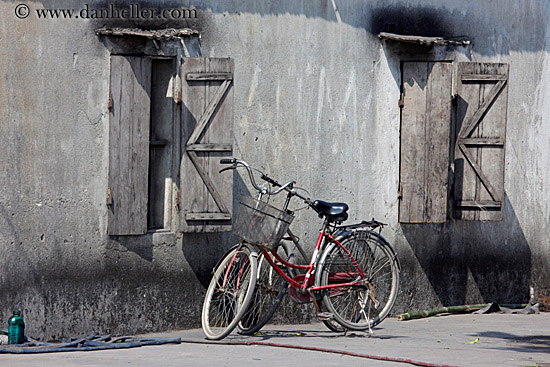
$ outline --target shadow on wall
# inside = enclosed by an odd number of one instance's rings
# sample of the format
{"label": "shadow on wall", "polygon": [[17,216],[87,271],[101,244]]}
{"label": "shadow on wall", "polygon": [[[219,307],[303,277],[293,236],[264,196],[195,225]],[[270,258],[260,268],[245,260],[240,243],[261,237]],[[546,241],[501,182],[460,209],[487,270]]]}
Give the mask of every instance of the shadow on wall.
{"label": "shadow on wall", "polygon": [[[206,290],[212,277],[212,270],[225,253],[230,248],[238,242],[238,238],[230,232],[221,232],[219,233],[185,233],[182,242],[182,251],[184,256],[199,282]],[[233,176],[235,193],[233,203],[233,222],[236,216],[240,195],[250,195],[241,175],[236,171]]]}
{"label": "shadow on wall", "polygon": [[508,198],[506,196],[503,211],[503,220],[490,222],[468,221],[456,221],[440,224],[400,224],[404,235],[429,282],[443,306],[493,302],[506,303],[526,303],[529,299],[531,252],[518,220]]}

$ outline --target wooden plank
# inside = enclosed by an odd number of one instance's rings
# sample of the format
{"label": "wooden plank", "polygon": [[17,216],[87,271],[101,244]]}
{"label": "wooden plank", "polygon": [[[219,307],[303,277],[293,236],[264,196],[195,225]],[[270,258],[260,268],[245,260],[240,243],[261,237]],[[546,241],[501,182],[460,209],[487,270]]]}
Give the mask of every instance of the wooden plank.
{"label": "wooden plank", "polygon": [[108,235],[127,235],[144,234],[147,230],[147,219],[148,183],[143,178],[144,172],[148,173],[149,151],[150,95],[151,81],[151,59],[137,57],[111,56],[111,92],[113,105],[110,112],[109,165],[109,185],[112,201],[109,210]]}
{"label": "wooden plank", "polygon": [[448,172],[449,162],[451,111],[452,69],[452,63],[439,62],[430,64],[431,68],[428,77],[426,127],[426,165],[427,169],[426,182],[426,221],[432,223],[441,223],[447,220],[447,205],[449,176]]}
{"label": "wooden plank", "polygon": [[[232,145],[233,139],[233,84],[232,80],[229,89],[219,104],[212,119],[211,123],[207,128],[204,142],[213,143],[224,143]],[[228,172],[220,174],[219,171],[226,166],[219,164],[220,158],[232,158],[232,151],[225,151],[223,152],[214,152],[204,153],[208,158],[206,169],[212,181],[228,207],[231,207],[233,203],[233,174]],[[207,60],[207,72],[233,72],[233,60],[217,58],[211,58]],[[204,82],[208,85],[207,92],[209,98],[214,99],[218,89],[219,81]],[[216,211],[217,204],[214,202],[213,198],[210,194],[205,200],[206,206],[205,212],[211,212]],[[231,230],[231,222],[227,221],[224,227],[217,225],[224,230]]]}
{"label": "wooden plank", "polygon": [[[473,64],[458,63],[457,98],[457,118],[456,141],[461,137],[461,132],[464,127],[466,122],[471,118],[479,106],[479,85],[470,83],[465,85],[462,81],[462,74],[475,74],[477,70]],[[469,165],[468,161],[457,144],[455,144],[454,160],[454,199],[457,201],[474,201],[479,199],[476,195],[477,175]],[[456,219],[471,220],[475,220],[476,212],[466,211],[456,207],[455,214]],[[476,129],[472,134],[474,138],[479,136],[479,133]],[[477,158],[477,150],[475,152]]]}
{"label": "wooden plank", "polygon": [[[482,137],[500,137],[503,141],[503,145],[499,146],[487,146],[479,148],[482,152],[480,159],[479,164],[485,174],[489,179],[495,190],[499,201],[504,202],[505,193],[504,188],[505,156],[506,126],[507,119],[508,89],[508,81],[502,81],[506,83],[493,102],[491,108],[485,115],[483,119],[482,130]],[[503,219],[503,210],[480,210],[478,219],[491,221]],[[508,76],[508,65],[496,63],[486,67],[485,72]],[[480,190],[479,200],[490,200],[491,196],[484,190]],[[486,99],[493,97],[487,94],[489,88],[487,84],[485,91],[486,94],[479,97]]]}
{"label": "wooden plank", "polygon": [[231,220],[231,214],[227,213],[188,213],[185,215],[185,219],[189,221],[199,221],[220,220]]}
{"label": "wooden plank", "polygon": [[425,184],[426,178],[425,155],[426,128],[425,124],[426,118],[426,102],[427,64],[422,62],[404,62],[403,67],[403,107],[401,111],[401,143],[400,166],[400,179],[401,197],[399,203],[399,222],[404,223],[421,223],[426,221],[425,208],[426,195]]}
{"label": "wooden plank", "polygon": [[232,145],[230,144],[221,144],[211,143],[209,144],[197,144],[187,145],[186,148],[187,151],[195,151],[208,152],[206,151],[215,152],[232,152]]}
{"label": "wooden plank", "polygon": [[506,81],[508,78],[506,74],[462,74],[461,79],[463,81],[476,81],[480,82],[487,81]]}
{"label": "wooden plank", "polygon": [[207,72],[199,73],[191,73],[191,72],[186,74],[186,79],[189,81],[211,81],[228,80],[232,80],[233,78],[233,73],[205,73]]}
{"label": "wooden plank", "polygon": [[378,35],[380,39],[395,41],[400,42],[413,43],[430,46],[435,45],[450,45],[465,46],[470,44],[469,40],[456,41],[454,40],[448,40],[441,37],[432,37],[409,35],[405,35],[383,32]]}
{"label": "wooden plank", "polygon": [[452,65],[448,63],[436,62],[404,62],[403,67],[403,102],[401,129],[401,148],[400,177],[401,197],[399,209],[399,220],[403,223],[410,223],[445,222],[447,214],[449,145],[451,102]]}
{"label": "wooden plank", "polygon": [[483,209],[481,208],[490,209],[500,209],[502,205],[502,202],[498,201],[484,200],[481,200],[477,201],[456,201],[455,205],[459,207],[468,208],[474,208]]}
{"label": "wooden plank", "polygon": [[460,143],[465,144],[463,145],[480,146],[503,146],[504,144],[504,138],[463,138],[465,139],[460,139]]}

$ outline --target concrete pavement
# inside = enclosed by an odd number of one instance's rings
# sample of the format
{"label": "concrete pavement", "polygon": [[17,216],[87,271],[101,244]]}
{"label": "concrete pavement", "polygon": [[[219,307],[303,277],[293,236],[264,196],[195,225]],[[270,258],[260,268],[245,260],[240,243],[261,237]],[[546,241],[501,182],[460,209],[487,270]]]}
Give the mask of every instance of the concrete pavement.
{"label": "concrete pavement", "polygon": [[[322,323],[303,325],[268,325],[257,336],[245,337],[234,333],[220,342],[207,342],[200,329],[174,331],[150,334],[146,336],[181,337],[184,343],[119,350],[83,352],[73,352],[31,355],[0,355],[0,364],[4,366],[39,366],[50,367],[63,365],[68,366],[187,366],[288,366],[307,363],[316,366],[384,366],[437,365],[462,366],[550,366],[550,312],[536,315],[482,314],[448,315],[408,321],[399,321],[394,318],[387,319],[374,330],[374,335],[370,338],[363,332],[349,332],[345,335],[329,332]],[[271,343],[272,345],[261,344],[249,345],[255,343]]]}

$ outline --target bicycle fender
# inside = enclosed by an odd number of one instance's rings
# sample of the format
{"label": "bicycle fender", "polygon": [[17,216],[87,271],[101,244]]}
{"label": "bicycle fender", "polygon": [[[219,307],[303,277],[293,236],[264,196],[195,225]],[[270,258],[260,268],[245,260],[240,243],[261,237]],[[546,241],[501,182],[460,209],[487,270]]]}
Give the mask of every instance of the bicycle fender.
{"label": "bicycle fender", "polygon": [[[231,252],[238,248],[240,244],[238,243],[231,247],[220,257],[219,258],[217,262],[213,268],[211,274],[214,274],[215,271],[219,266],[222,260]],[[257,259],[258,255],[257,251],[249,246],[248,246],[245,244],[243,244],[243,246],[247,246],[251,252],[251,256],[256,257]]]}

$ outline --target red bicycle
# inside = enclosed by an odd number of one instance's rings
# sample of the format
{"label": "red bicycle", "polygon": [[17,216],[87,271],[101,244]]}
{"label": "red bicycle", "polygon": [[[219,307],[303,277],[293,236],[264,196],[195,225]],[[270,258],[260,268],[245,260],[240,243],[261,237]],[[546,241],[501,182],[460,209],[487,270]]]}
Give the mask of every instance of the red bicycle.
{"label": "red bicycle", "polygon": [[[321,319],[332,331],[355,330],[369,330],[380,322],[389,314],[397,295],[399,283],[399,264],[395,251],[380,233],[383,224],[374,220],[344,226],[340,224],[348,219],[348,204],[334,203],[311,199],[298,192],[292,180],[283,185],[259,171],[260,177],[270,185],[269,189],[256,184],[253,169],[245,161],[234,159],[225,159],[220,162],[232,165],[219,172],[240,167],[246,168],[252,185],[258,192],[257,199],[246,196],[241,198],[233,232],[241,238],[240,243],[225,254],[216,267],[205,297],[201,318],[203,331],[208,339],[222,339],[238,327],[243,334],[251,334],[257,331],[269,320],[288,289],[293,300],[300,303],[313,302]],[[288,206],[293,197],[301,199],[324,220],[310,260],[305,264],[294,264],[293,254],[282,240],[287,234],[305,259],[305,252],[289,228],[294,217]],[[281,210],[261,199],[286,191],[287,197]]]}

